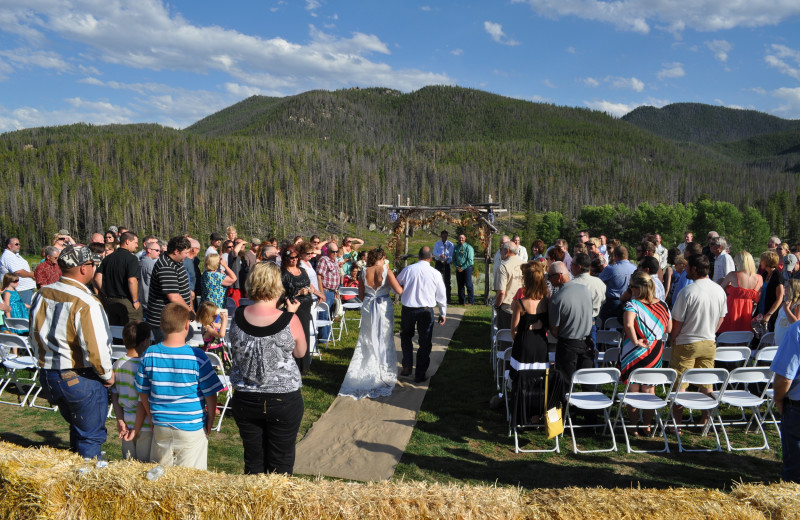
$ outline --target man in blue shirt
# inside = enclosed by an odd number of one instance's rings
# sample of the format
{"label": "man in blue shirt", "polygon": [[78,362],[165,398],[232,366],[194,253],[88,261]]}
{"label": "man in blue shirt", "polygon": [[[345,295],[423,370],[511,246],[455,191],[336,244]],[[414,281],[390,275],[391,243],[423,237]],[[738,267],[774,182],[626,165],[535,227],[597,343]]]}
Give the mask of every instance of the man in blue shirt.
{"label": "man in blue shirt", "polygon": [[598,316],[602,326],[608,318],[619,317],[622,304],[620,300],[621,296],[627,290],[631,275],[636,270],[636,266],[628,260],[628,252],[626,248],[620,245],[614,249],[613,256],[615,260],[614,264],[609,265],[600,272],[599,279],[606,284],[606,300],[602,307]]}
{"label": "man in blue shirt", "polygon": [[782,415],[781,422],[783,465],[782,477],[784,481],[800,483],[800,322],[795,322],[786,332],[770,368],[775,373],[774,388],[774,401],[778,411]]}

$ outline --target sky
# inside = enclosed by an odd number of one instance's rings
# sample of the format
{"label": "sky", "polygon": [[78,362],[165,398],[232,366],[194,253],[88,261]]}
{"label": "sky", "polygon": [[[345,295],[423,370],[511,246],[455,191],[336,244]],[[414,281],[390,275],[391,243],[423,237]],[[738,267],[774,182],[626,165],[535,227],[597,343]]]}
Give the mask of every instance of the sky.
{"label": "sky", "polygon": [[503,1],[321,0],[0,0],[0,133],[24,128],[85,122],[95,124],[155,123],[180,129],[252,95],[287,96],[315,89],[334,90],[355,87],[387,87],[410,93],[428,85],[458,85],[529,101],[600,110],[619,117],[639,106],[689,102],[756,110],[789,119],[800,119],[800,0],[507,0]]}

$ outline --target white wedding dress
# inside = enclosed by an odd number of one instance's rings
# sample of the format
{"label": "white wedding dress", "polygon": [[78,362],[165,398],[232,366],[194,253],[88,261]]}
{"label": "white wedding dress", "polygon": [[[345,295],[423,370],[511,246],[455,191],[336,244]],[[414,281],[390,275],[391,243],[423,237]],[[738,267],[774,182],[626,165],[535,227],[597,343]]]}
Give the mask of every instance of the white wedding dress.
{"label": "white wedding dress", "polygon": [[357,399],[368,397],[372,398],[390,396],[397,381],[397,357],[394,341],[394,307],[389,294],[390,288],[387,283],[388,266],[384,265],[382,284],[375,290],[366,283],[366,268],[361,275],[365,290],[365,296],[361,310],[362,316],[360,334],[349,366],[339,394]]}

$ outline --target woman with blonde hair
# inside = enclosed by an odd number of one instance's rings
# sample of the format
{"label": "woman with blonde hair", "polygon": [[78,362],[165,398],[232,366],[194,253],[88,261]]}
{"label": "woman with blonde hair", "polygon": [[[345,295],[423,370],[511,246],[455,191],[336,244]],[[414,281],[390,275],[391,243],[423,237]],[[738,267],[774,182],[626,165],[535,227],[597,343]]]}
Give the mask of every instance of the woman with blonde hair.
{"label": "woman with blonde hair", "polygon": [[[632,274],[629,285],[633,298],[626,303],[623,312],[623,329],[625,336],[621,345],[620,362],[620,382],[627,383],[630,374],[637,368],[660,368],[663,351],[663,336],[671,332],[671,315],[666,303],[655,296],[655,284],[650,274],[643,271],[637,271]],[[654,394],[654,386],[631,384],[630,391]],[[653,411],[645,411],[643,415],[644,424],[643,433],[649,435]],[[630,408],[629,413],[632,423],[636,422],[636,409]]]}
{"label": "woman with blonde hair", "polygon": [[734,259],[735,270],[729,273],[719,282],[727,294],[727,313],[718,331],[720,333],[728,331],[750,331],[752,327],[752,318],[754,303],[758,303],[761,297],[761,292],[763,281],[761,277],[756,273],[754,261],[751,254],[746,251],[740,251]]}
{"label": "woman with blonde hair", "polygon": [[230,379],[234,392],[232,399],[232,413],[238,427],[244,450],[244,473],[249,474],[274,472],[292,474],[295,458],[295,445],[304,410],[301,392],[302,380],[297,360],[302,359],[308,349],[303,327],[295,313],[299,307],[299,302],[291,300],[286,302],[286,311],[279,310],[278,303],[284,293],[280,268],[272,262],[258,262],[247,277],[246,286],[248,297],[255,303],[236,308],[228,336],[232,360]]}

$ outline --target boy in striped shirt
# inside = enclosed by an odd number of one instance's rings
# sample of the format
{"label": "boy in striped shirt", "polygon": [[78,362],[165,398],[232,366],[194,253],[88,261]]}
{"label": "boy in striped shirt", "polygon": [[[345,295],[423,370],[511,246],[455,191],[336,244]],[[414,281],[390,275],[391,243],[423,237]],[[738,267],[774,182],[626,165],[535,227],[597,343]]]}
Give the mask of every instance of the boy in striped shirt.
{"label": "boy in striped shirt", "polygon": [[190,311],[185,306],[169,302],[161,313],[160,327],[166,337],[161,343],[151,346],[145,353],[140,364],[136,378],[136,388],[140,395],[143,408],[151,414],[154,423],[151,459],[165,466],[180,466],[207,469],[208,435],[214,422],[217,400],[216,395],[223,387],[206,354],[199,348],[189,346],[184,341],[189,332],[190,322]]}
{"label": "boy in striped shirt", "polygon": [[115,382],[111,390],[111,400],[117,423],[117,428],[122,444],[122,454],[125,459],[132,459],[144,462],[150,462],[150,457],[152,438],[152,418],[146,414],[135,386],[135,379],[141,361],[141,357],[150,345],[151,329],[149,325],[142,321],[130,321],[123,329],[123,341],[127,350],[126,355],[116,361],[113,366],[115,378]]}

